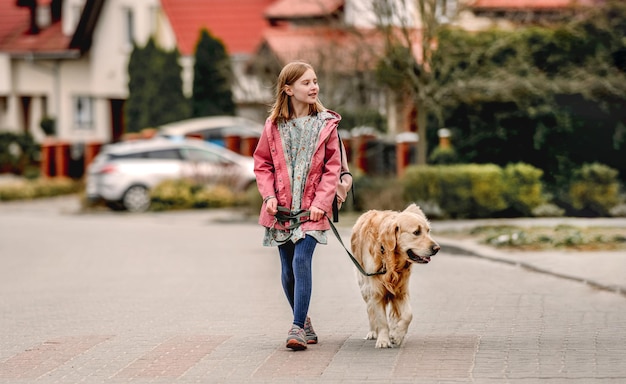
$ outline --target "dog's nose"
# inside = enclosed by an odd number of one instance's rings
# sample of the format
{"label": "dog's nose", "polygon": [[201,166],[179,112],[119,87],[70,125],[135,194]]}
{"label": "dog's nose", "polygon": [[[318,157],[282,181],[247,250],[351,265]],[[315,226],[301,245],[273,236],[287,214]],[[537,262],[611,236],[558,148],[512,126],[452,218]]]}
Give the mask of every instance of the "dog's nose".
{"label": "dog's nose", "polygon": [[438,244],[434,244],[431,249],[434,255],[435,254],[442,248],[438,245]]}

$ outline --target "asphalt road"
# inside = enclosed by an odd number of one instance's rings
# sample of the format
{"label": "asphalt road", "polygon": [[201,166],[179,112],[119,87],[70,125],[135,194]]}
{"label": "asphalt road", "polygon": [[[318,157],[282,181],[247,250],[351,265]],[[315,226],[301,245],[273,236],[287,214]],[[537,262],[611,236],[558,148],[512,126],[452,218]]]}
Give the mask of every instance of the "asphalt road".
{"label": "asphalt road", "polygon": [[[452,255],[444,249],[429,264],[414,267],[411,288],[414,317],[403,347],[377,351],[373,341],[363,340],[368,330],[365,308],[359,294],[353,266],[334,237],[327,246],[320,246],[314,258],[314,285],[310,314],[321,342],[300,353],[287,350],[283,344],[292,319],[280,286],[277,251],[261,246],[262,229],[256,224],[225,211],[172,212],[131,215],[107,212],[77,213],[77,202],[65,199],[22,203],[0,203],[0,383],[476,383],[626,383],[626,297],[556,277],[482,259]],[[345,242],[349,237],[349,228],[342,229]]]}

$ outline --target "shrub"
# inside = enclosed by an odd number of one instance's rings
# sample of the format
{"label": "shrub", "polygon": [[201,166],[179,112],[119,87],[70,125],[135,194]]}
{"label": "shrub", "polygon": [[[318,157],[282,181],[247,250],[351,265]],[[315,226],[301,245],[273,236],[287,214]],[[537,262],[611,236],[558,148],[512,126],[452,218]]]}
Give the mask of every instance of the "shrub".
{"label": "shrub", "polygon": [[610,209],[609,214],[614,217],[626,217],[626,204],[618,204]]}
{"label": "shrub", "polygon": [[234,206],[245,200],[245,195],[239,196],[232,192],[228,187],[220,185],[215,185],[205,186],[186,179],[164,181],[151,190],[151,210],[158,211],[177,209],[206,208],[214,208]]}
{"label": "shrub", "polygon": [[[372,177],[361,175],[355,175],[353,182],[354,186],[355,210],[366,211],[371,209],[384,210],[403,210],[408,205],[402,194],[402,182],[396,178],[382,177]],[[346,207],[342,207],[342,211],[346,211],[349,206],[351,198],[349,194]]]}
{"label": "shrub", "polygon": [[193,208],[215,208],[232,206],[236,205],[237,199],[234,193],[227,187],[219,185],[207,186],[198,190],[193,196]]}
{"label": "shrub", "polygon": [[53,136],[56,132],[56,122],[54,118],[47,117],[43,117],[40,122],[40,126],[42,130],[46,136]]}
{"label": "shrub", "polygon": [[55,178],[47,179],[41,178],[33,180],[21,180],[0,186],[0,201],[23,200],[47,197],[52,197],[77,193],[83,188],[82,183],[68,178]]}
{"label": "shrub", "polygon": [[437,146],[432,152],[429,157],[429,164],[447,165],[452,164],[459,163],[459,159],[457,154],[454,148],[450,147],[445,147]]}
{"label": "shrub", "polygon": [[545,203],[543,196],[541,179],[543,171],[530,165],[522,163],[508,164],[504,170],[504,176],[505,196],[510,207],[524,216],[532,215],[533,209]]}
{"label": "shrub", "polygon": [[188,180],[181,179],[179,180],[168,180],[161,183],[151,190],[151,202],[150,209],[152,210],[159,211],[173,209],[188,209],[194,206],[194,201],[193,195],[197,185]]}
{"label": "shrub", "polygon": [[554,204],[547,203],[543,204],[537,206],[532,209],[531,214],[536,217],[561,217],[565,214],[565,210],[561,208]]}
{"label": "shrub", "polygon": [[604,216],[608,215],[611,208],[615,206],[619,203],[619,192],[618,171],[602,164],[596,163],[584,165],[574,173],[574,180],[569,187],[569,198],[573,207],[580,210],[588,210],[596,214]]}
{"label": "shrub", "polygon": [[437,166],[412,166],[407,168],[404,178],[404,197],[406,201],[424,201],[442,207],[451,217],[490,217],[493,213],[506,209],[508,205],[505,199],[505,189],[502,169],[496,165],[490,164],[479,165],[475,164],[467,165]]}
{"label": "shrub", "polygon": [[32,167],[39,153],[39,148],[31,135],[27,133],[19,134],[8,132],[0,132],[0,172],[9,172],[17,174],[22,174],[27,167]]}

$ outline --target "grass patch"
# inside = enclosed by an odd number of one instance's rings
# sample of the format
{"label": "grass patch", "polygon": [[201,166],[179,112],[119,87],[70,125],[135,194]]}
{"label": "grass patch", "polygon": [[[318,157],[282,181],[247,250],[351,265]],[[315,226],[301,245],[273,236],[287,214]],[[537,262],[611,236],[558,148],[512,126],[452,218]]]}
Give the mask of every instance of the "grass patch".
{"label": "grass patch", "polygon": [[494,247],[512,249],[524,251],[535,251],[561,249],[587,251],[599,251],[626,250],[626,232],[624,228],[604,227],[583,227],[563,225],[552,227],[529,227],[507,226],[479,226],[466,231],[441,233],[446,236],[465,238],[472,238],[480,242]]}

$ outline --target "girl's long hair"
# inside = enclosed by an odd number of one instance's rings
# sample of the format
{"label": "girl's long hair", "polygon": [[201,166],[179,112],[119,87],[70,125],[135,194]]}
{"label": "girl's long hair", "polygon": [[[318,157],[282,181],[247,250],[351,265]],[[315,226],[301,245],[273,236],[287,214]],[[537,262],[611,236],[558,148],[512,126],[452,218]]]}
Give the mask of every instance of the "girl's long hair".
{"label": "girl's long hair", "polygon": [[[285,91],[285,85],[291,85],[301,77],[309,69],[313,70],[313,67],[308,63],[301,61],[294,61],[285,65],[278,76],[276,87],[275,101],[270,110],[269,119],[273,122],[285,121],[292,117],[294,112],[288,96]],[[313,115],[326,109],[319,100],[319,97],[315,104],[309,105],[309,115]]]}

